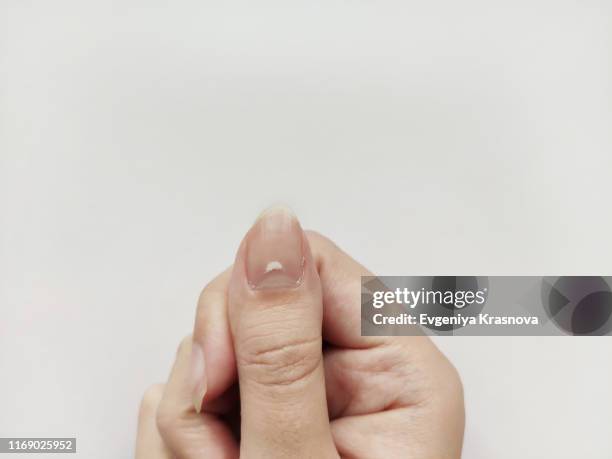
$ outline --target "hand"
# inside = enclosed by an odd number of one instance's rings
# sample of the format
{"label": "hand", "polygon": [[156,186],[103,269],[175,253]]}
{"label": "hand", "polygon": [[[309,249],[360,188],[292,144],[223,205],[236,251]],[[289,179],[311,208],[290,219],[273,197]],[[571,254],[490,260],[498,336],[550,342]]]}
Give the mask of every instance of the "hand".
{"label": "hand", "polygon": [[198,305],[193,336],[185,339],[178,350],[175,364],[166,386],[155,386],[146,393],[141,407],[136,458],[272,458],[292,457],[409,458],[460,458],[463,437],[464,417],[462,386],[454,368],[427,337],[361,337],[360,332],[360,276],[371,274],[327,239],[313,232],[303,233],[296,218],[284,209],[274,208],[265,212],[245,236],[232,268],[215,279],[203,290]]}

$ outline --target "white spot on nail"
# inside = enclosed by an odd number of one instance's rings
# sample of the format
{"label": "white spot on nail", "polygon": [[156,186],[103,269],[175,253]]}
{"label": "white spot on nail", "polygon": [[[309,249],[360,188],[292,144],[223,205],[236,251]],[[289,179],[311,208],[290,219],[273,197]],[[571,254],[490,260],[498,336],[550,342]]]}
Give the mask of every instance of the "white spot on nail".
{"label": "white spot on nail", "polygon": [[282,270],[283,268],[282,264],[278,261],[272,261],[268,263],[266,267],[265,273],[268,273],[272,271],[278,270]]}

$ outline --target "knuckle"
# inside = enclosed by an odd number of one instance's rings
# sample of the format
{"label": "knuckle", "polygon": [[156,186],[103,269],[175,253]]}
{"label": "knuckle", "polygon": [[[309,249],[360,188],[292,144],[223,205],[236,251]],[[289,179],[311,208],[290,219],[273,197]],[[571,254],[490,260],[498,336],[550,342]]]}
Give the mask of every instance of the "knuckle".
{"label": "knuckle", "polygon": [[156,412],[162,397],[164,385],[162,384],[157,384],[150,386],[144,393],[140,405],[139,414],[139,418],[142,419],[150,416],[154,416]]}
{"label": "knuckle", "polygon": [[454,365],[449,361],[447,360],[448,363],[447,368],[447,374],[446,378],[449,392],[450,395],[457,399],[462,401],[464,398],[464,392],[462,380],[458,371]]}
{"label": "knuckle", "polygon": [[239,361],[241,367],[250,373],[250,378],[259,383],[266,386],[291,386],[307,380],[316,370],[322,360],[322,341],[320,336],[304,337],[292,336],[286,333],[266,334],[253,335],[241,343]]}
{"label": "knuckle", "polygon": [[218,303],[225,300],[227,295],[227,281],[229,277],[230,270],[228,269],[222,273],[216,278],[211,281],[204,287],[199,296],[198,301],[198,313],[205,309],[206,305],[213,303]]}
{"label": "knuckle", "polygon": [[219,303],[225,300],[226,296],[225,292],[222,292],[216,289],[213,289],[207,286],[202,291],[199,297],[198,302],[198,309],[197,307],[198,314],[203,314],[206,310],[209,305]]}
{"label": "knuckle", "polygon": [[[223,310],[227,302],[227,289],[218,285],[219,281],[215,280],[205,286],[201,292],[198,299],[196,310],[194,332],[196,336],[204,333],[204,330],[216,311]],[[223,275],[228,276],[225,272]]]}
{"label": "knuckle", "polygon": [[331,251],[335,252],[339,250],[338,246],[330,239],[324,235],[317,231],[311,230],[306,230],[305,233],[306,237],[313,248],[317,251],[317,249],[327,251]]}
{"label": "knuckle", "polygon": [[177,355],[181,355],[184,353],[189,351],[191,347],[193,338],[192,334],[188,334],[181,340],[177,348]]}
{"label": "knuckle", "polygon": [[464,399],[463,384],[459,372],[446,356],[438,350],[436,355],[432,360],[433,367],[429,366],[424,370],[429,381],[428,387],[429,389],[429,400],[436,400],[446,406],[448,410],[463,410]]}
{"label": "knuckle", "polygon": [[330,239],[329,238],[318,231],[314,230],[305,230],[304,232],[309,240],[315,240],[332,246],[336,246],[336,244]]}
{"label": "knuckle", "polygon": [[158,407],[156,414],[156,424],[159,431],[164,436],[170,432],[174,430],[177,420],[177,416],[176,412],[167,405],[162,402]]}
{"label": "knuckle", "polygon": [[453,364],[444,357],[445,365],[439,380],[441,383],[438,387],[438,391],[436,403],[444,418],[449,422],[453,424],[455,428],[463,430],[465,426],[465,408],[463,384],[459,373]]}

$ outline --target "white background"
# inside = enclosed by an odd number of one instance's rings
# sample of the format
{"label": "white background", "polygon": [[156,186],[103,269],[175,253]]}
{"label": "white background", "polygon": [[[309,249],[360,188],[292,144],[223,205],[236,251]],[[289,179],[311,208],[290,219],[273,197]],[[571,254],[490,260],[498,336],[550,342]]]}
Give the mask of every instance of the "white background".
{"label": "white background", "polygon": [[[125,458],[133,456],[136,411],[146,386],[165,379],[179,340],[191,329],[197,295],[208,280],[230,263],[240,238],[261,209],[278,200],[292,206],[306,227],[320,230],[378,274],[479,274],[483,275],[612,274],[610,197],[612,190],[612,4],[607,1],[417,2],[368,1],[248,2],[34,2],[0,0],[0,436],[77,436],[81,458]],[[461,372],[466,389],[467,425],[465,459],[609,458],[612,447],[612,346],[609,338],[451,338],[438,342]]]}

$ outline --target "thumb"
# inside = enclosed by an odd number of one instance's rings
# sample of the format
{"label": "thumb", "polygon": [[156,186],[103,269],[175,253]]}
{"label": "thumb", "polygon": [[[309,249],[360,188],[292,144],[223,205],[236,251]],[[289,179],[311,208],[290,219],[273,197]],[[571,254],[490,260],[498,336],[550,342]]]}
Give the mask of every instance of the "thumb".
{"label": "thumb", "polygon": [[287,208],[275,207],[264,212],[246,235],[238,251],[229,287],[229,318],[234,342],[239,380],[241,403],[241,452],[247,457],[337,457],[330,432],[322,359],[322,299],[320,282],[310,251],[309,245],[295,216]]}

